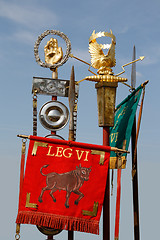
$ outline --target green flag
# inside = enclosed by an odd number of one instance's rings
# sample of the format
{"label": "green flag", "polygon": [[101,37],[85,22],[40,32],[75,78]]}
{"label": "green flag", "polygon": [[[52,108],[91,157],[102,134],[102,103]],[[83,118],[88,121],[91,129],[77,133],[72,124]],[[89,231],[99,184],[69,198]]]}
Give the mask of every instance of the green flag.
{"label": "green flag", "polygon": [[[135,115],[140,98],[143,87],[141,85],[135,90],[117,106],[115,114],[114,122],[114,126],[110,129],[110,146],[128,150],[131,134],[132,129]],[[125,168],[126,162],[126,155],[128,154],[117,155],[116,153],[112,151],[111,153],[110,160],[110,168]]]}

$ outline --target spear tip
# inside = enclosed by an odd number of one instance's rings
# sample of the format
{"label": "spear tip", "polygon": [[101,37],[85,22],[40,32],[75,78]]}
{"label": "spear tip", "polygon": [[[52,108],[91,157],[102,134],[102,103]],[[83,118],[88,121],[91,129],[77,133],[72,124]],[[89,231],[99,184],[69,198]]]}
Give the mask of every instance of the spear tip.
{"label": "spear tip", "polygon": [[142,61],[145,57],[146,56],[140,56],[140,60]]}
{"label": "spear tip", "polygon": [[74,73],[74,66],[72,66],[70,78],[71,81],[74,81],[75,76]]}

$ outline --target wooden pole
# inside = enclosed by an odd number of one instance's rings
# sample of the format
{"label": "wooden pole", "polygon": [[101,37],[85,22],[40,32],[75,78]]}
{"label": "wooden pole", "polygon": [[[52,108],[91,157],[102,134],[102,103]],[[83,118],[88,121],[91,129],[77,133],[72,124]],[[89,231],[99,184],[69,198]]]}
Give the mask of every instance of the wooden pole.
{"label": "wooden pole", "polygon": [[73,240],[74,238],[74,232],[72,231],[68,231],[68,240]]}
{"label": "wooden pole", "polygon": [[[57,69],[53,69],[55,70],[52,70],[52,78],[54,79],[58,79],[58,73]],[[54,240],[53,237],[53,235],[47,235],[47,240]],[[52,96],[51,100],[53,101],[57,101],[57,96]],[[56,131],[51,131],[51,134],[56,135]]]}
{"label": "wooden pole", "polygon": [[136,136],[136,117],[135,117],[133,126],[132,131],[132,138],[131,136],[132,144],[132,170],[133,168],[135,172],[132,183],[133,185],[133,202],[134,220],[134,238],[135,240],[139,240],[140,239],[139,232],[139,207],[138,190],[138,176],[137,159],[137,150],[135,153]]}
{"label": "wooden pole", "polygon": [[141,104],[139,112],[137,128],[137,132],[136,129],[136,117],[135,120],[134,126],[133,124],[134,129],[132,129],[133,134],[132,145],[132,171],[133,189],[133,198],[134,216],[134,232],[135,240],[139,240],[140,239],[139,214],[139,209],[138,192],[138,176],[137,159],[137,146],[138,138],[140,127],[141,120],[142,114],[143,105],[145,92],[145,88],[144,86],[142,100],[141,99]]}
{"label": "wooden pole", "polygon": [[[55,69],[53,69],[52,72],[52,78],[54,79],[58,79],[58,72],[57,68]],[[57,101],[57,96],[52,96],[52,101]],[[56,131],[51,131],[51,134],[56,135]]]}
{"label": "wooden pole", "polygon": [[[135,153],[136,139],[136,116],[135,116],[133,125],[132,130],[131,140],[132,156],[132,174],[133,176],[133,171],[135,172],[135,176],[134,174],[132,185],[133,183],[133,203],[134,221],[134,238],[135,240],[139,240],[140,239],[139,230],[139,209],[138,192],[138,177],[137,160],[137,150]],[[131,81],[131,85],[134,89],[136,85],[136,63],[133,63],[132,66]],[[136,50],[134,45],[133,50],[133,56],[132,60],[135,60],[136,58]]]}
{"label": "wooden pole", "polygon": [[[69,99],[70,115],[69,132],[69,136],[68,140],[75,141],[74,134],[74,122],[73,115],[75,103],[75,81],[74,66],[72,66],[71,74],[70,78],[69,93]],[[74,238],[74,231],[68,231],[68,240],[73,240]]]}
{"label": "wooden pole", "polygon": [[53,235],[48,235],[48,236],[47,240],[53,240]]}
{"label": "wooden pole", "polygon": [[[103,240],[110,240],[110,172],[108,167],[108,172],[106,186],[105,194],[104,198],[103,209]],[[105,146],[109,146],[109,127],[103,127],[103,145]]]}

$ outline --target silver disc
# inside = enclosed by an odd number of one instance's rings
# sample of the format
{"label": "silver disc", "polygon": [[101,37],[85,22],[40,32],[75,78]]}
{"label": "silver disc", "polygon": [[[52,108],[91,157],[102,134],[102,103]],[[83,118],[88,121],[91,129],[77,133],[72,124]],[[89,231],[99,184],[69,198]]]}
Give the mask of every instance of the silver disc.
{"label": "silver disc", "polygon": [[55,139],[66,140],[64,138],[58,135],[53,134],[49,134],[49,135],[44,136],[47,138],[50,138]]}
{"label": "silver disc", "polygon": [[39,119],[43,127],[49,130],[53,131],[62,129],[68,122],[69,118],[69,112],[67,107],[62,103],[58,101],[52,101],[45,103],[41,108],[39,114]]}

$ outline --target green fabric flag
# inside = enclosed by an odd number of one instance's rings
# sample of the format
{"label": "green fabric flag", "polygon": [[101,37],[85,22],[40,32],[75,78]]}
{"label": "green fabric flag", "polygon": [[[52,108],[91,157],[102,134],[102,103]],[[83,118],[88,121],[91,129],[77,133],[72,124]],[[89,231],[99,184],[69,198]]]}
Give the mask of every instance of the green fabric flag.
{"label": "green fabric flag", "polygon": [[[134,119],[139,101],[140,99],[143,87],[141,85],[136,89],[126,98],[117,106],[115,114],[114,123],[114,127],[110,128],[110,146],[128,150],[131,135]],[[116,153],[112,151],[111,153],[110,160],[110,168],[125,168],[126,158],[126,154],[122,154],[120,158]]]}

